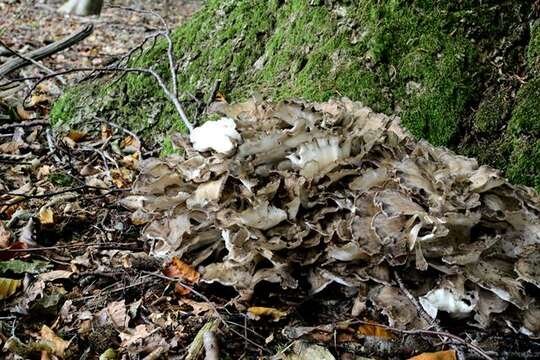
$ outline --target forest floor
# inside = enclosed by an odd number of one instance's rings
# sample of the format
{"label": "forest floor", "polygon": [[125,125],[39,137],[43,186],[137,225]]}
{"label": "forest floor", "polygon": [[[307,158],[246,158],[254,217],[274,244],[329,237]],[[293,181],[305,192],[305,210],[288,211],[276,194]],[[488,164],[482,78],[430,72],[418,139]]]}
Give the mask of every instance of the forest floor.
{"label": "forest floor", "polygon": [[[274,284],[258,284],[258,292],[269,294],[258,298],[261,306],[244,306],[251,293],[237,292],[229,286],[199,282],[200,273],[177,257],[164,263],[152,254],[154,250],[142,236],[143,226],[134,220],[132,211],[119,202],[132,190],[140,171],[140,161],[158,155],[162,149],[147,146],[135,134],[107,119],[89,119],[93,132],[71,131],[57,135],[47,122],[51,105],[66,87],[80,79],[81,74],[75,73],[40,84],[31,94],[26,86],[0,95],[0,342],[5,359],[157,359],[161,358],[212,359],[209,347],[219,347],[219,358],[329,359],[408,358],[420,354],[417,359],[498,358],[504,348],[506,358],[538,358],[540,343],[506,328],[491,327],[485,330],[462,326],[463,322],[449,321],[449,328],[432,327],[428,330],[405,330],[383,324],[383,316],[367,318],[351,317],[351,307],[357,305],[355,295],[333,283],[317,297],[305,295],[302,290],[286,292]],[[77,67],[97,67],[109,64],[142,42],[147,34],[160,26],[159,19],[150,15],[106,7],[101,17],[82,18],[60,14],[55,11],[63,1],[1,1],[0,5],[1,21],[0,38],[10,47],[24,53],[72,33],[87,23],[95,24],[94,32],[89,38],[61,53],[45,59],[41,64],[55,72]],[[137,9],[159,11],[170,26],[181,24],[200,6],[196,1],[171,1],[169,12],[163,14],[164,0],[139,1]],[[16,76],[26,78],[46,75],[46,70],[30,65],[19,71]],[[8,58],[0,56],[0,65]]]}

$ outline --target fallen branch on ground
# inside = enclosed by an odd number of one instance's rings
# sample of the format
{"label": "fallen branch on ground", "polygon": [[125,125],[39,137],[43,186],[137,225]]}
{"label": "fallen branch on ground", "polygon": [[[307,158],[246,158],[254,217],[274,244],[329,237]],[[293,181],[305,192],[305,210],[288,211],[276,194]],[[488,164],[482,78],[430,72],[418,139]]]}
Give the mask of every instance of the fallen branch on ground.
{"label": "fallen branch on ground", "polygon": [[30,52],[21,57],[14,58],[8,61],[0,67],[0,78],[5,76],[18,69],[31,64],[31,60],[38,61],[72,46],[83,40],[91,34],[93,30],[93,25],[87,25],[77,32],[63,39],[40,48]]}

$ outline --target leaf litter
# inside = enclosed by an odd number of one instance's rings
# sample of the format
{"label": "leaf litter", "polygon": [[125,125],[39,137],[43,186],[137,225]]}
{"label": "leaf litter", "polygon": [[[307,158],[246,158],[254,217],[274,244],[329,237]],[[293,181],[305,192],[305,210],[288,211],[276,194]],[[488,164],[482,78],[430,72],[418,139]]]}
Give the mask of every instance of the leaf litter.
{"label": "leaf litter", "polygon": [[[210,109],[222,116],[221,120],[201,125],[190,141],[179,135],[174,140],[183,153],[163,159],[150,157],[151,151],[134,136],[104,119],[92,119],[93,131],[75,129],[58,136],[43,122],[53,90],[42,85],[27,108],[17,107],[8,117],[21,123],[0,129],[0,167],[0,296],[2,300],[0,339],[7,358],[200,358],[211,336],[219,337],[220,351],[232,357],[288,359],[389,358],[455,359],[462,352],[468,357],[494,356],[532,358],[539,354],[540,308],[538,304],[539,196],[530,189],[509,184],[497,171],[422,141],[416,142],[400,127],[398,118],[375,113],[359,104],[345,99],[322,103],[249,101],[241,104],[214,103]],[[439,329],[455,332],[486,351],[480,354]]]}
{"label": "leaf litter", "polygon": [[[174,137],[183,154],[162,158],[145,157],[144,145],[106,121],[94,121],[94,131],[83,135],[76,130],[50,138],[46,126],[22,126],[15,133],[19,148],[11,155],[25,156],[25,161],[4,166],[1,201],[2,274],[3,327],[12,329],[12,336],[5,334],[4,351],[24,357],[44,353],[61,358],[125,353],[131,356],[182,356],[188,348],[195,359],[203,349],[205,323],[224,336],[233,336],[238,340],[222,345],[227,353],[257,357],[304,358],[313,353],[330,359],[332,343],[344,352],[366,356],[407,357],[423,352],[451,358],[455,345],[435,346],[413,332],[440,326],[466,333],[488,349],[500,350],[506,336],[525,345],[515,346],[518,353],[538,336],[540,327],[537,263],[539,197],[530,189],[511,185],[492,169],[422,141],[416,142],[400,127],[398,118],[379,114],[346,99],[324,103],[283,102],[271,103],[255,100],[240,104],[214,103],[211,109],[232,121],[237,134],[224,140],[232,145],[224,153],[207,147],[198,152],[184,136]],[[485,342],[496,333],[503,338],[493,345]],[[34,319],[23,326],[8,319]],[[283,352],[275,348],[281,344],[290,344]]]}

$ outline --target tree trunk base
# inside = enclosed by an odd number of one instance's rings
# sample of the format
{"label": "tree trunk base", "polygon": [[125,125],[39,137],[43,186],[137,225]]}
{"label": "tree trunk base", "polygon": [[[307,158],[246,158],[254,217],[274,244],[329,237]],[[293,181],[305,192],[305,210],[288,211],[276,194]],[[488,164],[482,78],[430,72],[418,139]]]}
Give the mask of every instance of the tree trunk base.
{"label": "tree trunk base", "polygon": [[103,4],[103,0],[70,0],[58,9],[61,12],[73,14],[80,16],[100,15]]}

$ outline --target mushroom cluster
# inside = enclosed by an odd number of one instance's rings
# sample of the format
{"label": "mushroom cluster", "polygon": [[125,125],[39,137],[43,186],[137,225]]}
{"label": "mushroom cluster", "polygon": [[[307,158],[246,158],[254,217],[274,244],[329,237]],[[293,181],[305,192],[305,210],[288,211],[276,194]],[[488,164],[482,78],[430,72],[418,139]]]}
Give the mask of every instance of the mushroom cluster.
{"label": "mushroom cluster", "polygon": [[184,149],[183,155],[144,161],[132,193],[123,200],[123,205],[133,210],[132,221],[137,224],[145,224],[144,237],[151,242],[154,255],[163,257],[178,256],[200,269],[202,280],[231,286],[240,291],[251,289],[261,281],[277,283],[284,289],[294,289],[307,283],[313,295],[332,283],[358,289],[357,305],[371,304],[387,315],[391,325],[405,328],[427,326],[417,309],[395,283],[393,274],[397,273],[404,280],[427,314],[435,319],[441,311],[483,328],[496,318],[528,336],[540,336],[540,305],[535,297],[540,285],[540,198],[532,189],[512,185],[494,169],[478,165],[476,161],[414,139],[400,126],[399,118],[376,113],[356,102],[343,99],[322,103],[291,102],[271,103],[255,100],[239,104],[215,103],[212,110],[234,121],[239,136],[230,137],[234,143],[227,153],[198,151],[181,136],[176,139]]}

